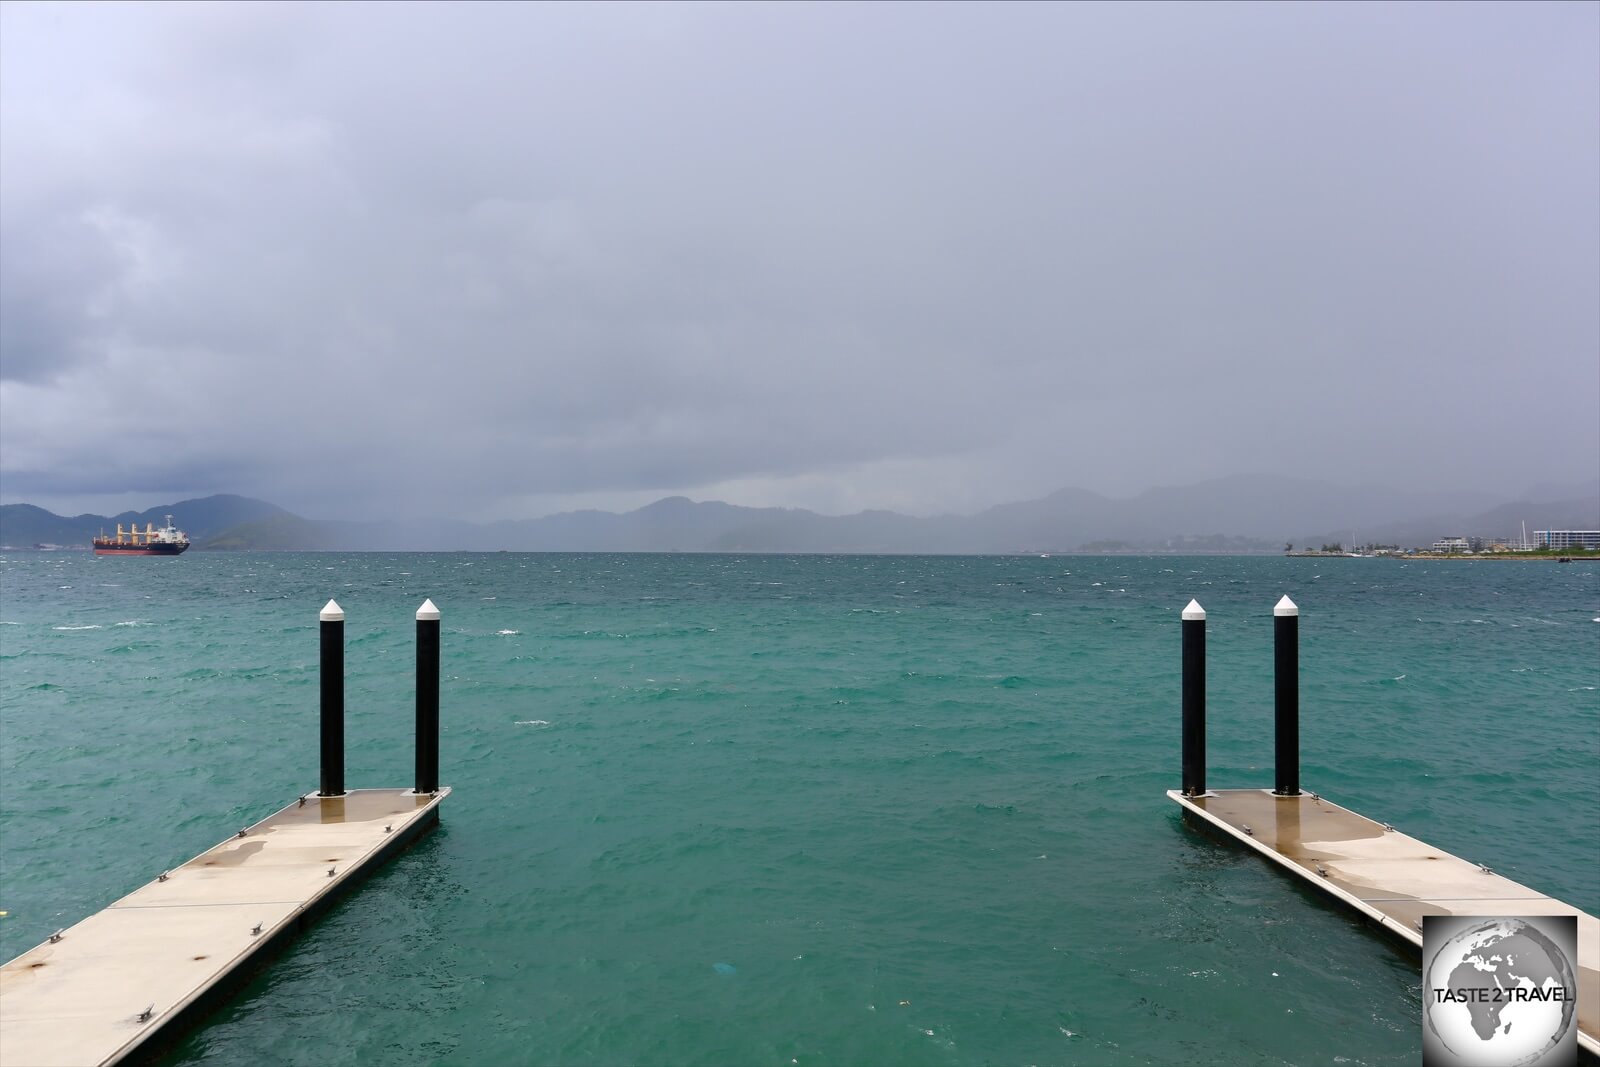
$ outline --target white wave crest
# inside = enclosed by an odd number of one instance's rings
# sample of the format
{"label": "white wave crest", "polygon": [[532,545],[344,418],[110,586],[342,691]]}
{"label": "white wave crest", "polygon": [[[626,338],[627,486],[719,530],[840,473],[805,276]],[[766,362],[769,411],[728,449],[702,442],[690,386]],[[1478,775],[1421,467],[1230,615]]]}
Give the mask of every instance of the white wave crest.
{"label": "white wave crest", "polygon": [[97,630],[103,628],[100,624],[90,624],[89,625],[73,626],[58,626],[52,627],[53,630],[60,631],[74,631]]}
{"label": "white wave crest", "polygon": [[545,720],[521,720],[514,721],[514,725],[550,726],[550,722]]}
{"label": "white wave crest", "polygon": [[508,636],[519,635],[520,631],[512,629],[504,629],[496,631],[496,635],[503,636]]}

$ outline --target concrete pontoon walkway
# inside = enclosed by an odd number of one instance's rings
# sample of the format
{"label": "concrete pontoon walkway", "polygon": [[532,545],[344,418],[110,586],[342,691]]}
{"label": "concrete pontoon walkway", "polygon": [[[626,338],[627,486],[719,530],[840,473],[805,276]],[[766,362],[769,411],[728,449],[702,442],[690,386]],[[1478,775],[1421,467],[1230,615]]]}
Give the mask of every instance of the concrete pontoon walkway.
{"label": "concrete pontoon walkway", "polygon": [[302,928],[341,893],[438,821],[438,806],[450,790],[420,796],[403,789],[354,790],[338,798],[306,797],[177,867],[0,968],[0,1065],[20,1067],[115,1064],[139,1052],[151,1039],[174,1040],[253,970],[252,963]]}
{"label": "concrete pontoon walkway", "polygon": [[1395,936],[1422,948],[1421,919],[1427,915],[1574,915],[1578,921],[1578,1041],[1583,1048],[1600,1056],[1600,920],[1573,907],[1310,793],[1280,797],[1265,789],[1212,791],[1192,798],[1171,790],[1167,795],[1210,827],[1259,852],[1273,862],[1370,918]]}

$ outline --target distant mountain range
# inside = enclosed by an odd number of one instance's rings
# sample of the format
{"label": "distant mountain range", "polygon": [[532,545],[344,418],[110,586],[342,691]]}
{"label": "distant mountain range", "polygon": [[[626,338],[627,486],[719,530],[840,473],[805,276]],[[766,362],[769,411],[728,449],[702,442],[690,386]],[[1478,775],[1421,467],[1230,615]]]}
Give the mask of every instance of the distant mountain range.
{"label": "distant mountain range", "polygon": [[1425,545],[1443,536],[1519,537],[1524,521],[1530,533],[1537,529],[1600,529],[1600,487],[1539,487],[1514,502],[1479,494],[1414,492],[1266,476],[1239,476],[1187,486],[1155,489],[1120,500],[1079,489],[1063,489],[1041,499],[998,506],[970,516],[912,517],[882,510],[833,517],[799,509],[751,508],[674,496],[623,514],[588,509],[528,520],[476,524],[453,520],[353,521],[307,519],[264,501],[222,494],[114,516],[83,515],[67,518],[27,504],[0,505],[0,544],[26,548],[38,543],[85,546],[95,533],[131,523],[161,525],[169,512],[201,549],[310,550],[632,551],[849,553],[1222,552],[1282,552],[1287,543],[1315,547],[1325,543]]}

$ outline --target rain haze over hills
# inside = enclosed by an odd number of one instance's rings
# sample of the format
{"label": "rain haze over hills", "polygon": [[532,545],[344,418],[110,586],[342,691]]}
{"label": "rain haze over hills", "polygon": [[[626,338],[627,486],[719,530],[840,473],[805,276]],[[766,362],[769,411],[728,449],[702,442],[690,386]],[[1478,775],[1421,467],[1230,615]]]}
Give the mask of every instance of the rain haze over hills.
{"label": "rain haze over hills", "polygon": [[1596,4],[1352,5],[17,5],[0,7],[0,501],[106,514],[215,493],[243,493],[317,519],[423,516],[493,523],[589,507],[626,511],[675,494],[748,506],[962,515],[1071,488],[1117,497],[1245,475],[1470,497],[1483,510],[1549,484],[1555,500],[1591,495],[1600,487],[1600,14]]}

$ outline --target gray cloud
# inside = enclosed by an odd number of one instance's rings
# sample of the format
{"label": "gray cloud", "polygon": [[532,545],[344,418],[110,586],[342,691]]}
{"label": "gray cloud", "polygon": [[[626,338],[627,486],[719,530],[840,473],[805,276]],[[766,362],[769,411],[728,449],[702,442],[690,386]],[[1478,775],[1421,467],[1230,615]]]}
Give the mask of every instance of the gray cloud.
{"label": "gray cloud", "polygon": [[[1121,492],[1244,470],[1494,488],[1600,476],[1600,133],[1600,19],[1592,6],[431,6],[9,7],[0,36],[0,466],[6,499],[198,490],[246,492],[316,515],[460,510],[488,518],[594,499],[686,491],[822,507],[964,508],[1071,484]],[[116,448],[146,432],[161,448]]]}

